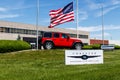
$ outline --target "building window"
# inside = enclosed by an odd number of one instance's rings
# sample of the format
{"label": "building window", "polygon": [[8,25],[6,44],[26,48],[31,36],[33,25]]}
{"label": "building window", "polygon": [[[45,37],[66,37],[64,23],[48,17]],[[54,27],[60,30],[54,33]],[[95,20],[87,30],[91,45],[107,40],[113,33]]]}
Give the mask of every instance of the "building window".
{"label": "building window", "polygon": [[79,38],[83,38],[88,39],[88,35],[79,35]]}
{"label": "building window", "polygon": [[[80,33],[79,38],[81,38],[88,39],[88,35],[81,35]],[[70,37],[72,37],[76,38],[78,36],[75,34],[70,34]]]}
{"label": "building window", "polygon": [[[0,32],[8,33],[12,33],[23,34],[36,35],[37,31],[35,30],[22,29],[16,28],[2,27],[0,27]],[[88,35],[85,35],[79,34],[79,38],[88,39]],[[76,38],[78,36],[75,34],[70,34],[70,37],[72,37]],[[56,37],[58,37],[60,36],[56,33],[55,32],[54,37],[58,38]],[[38,31],[38,35],[41,35],[43,31]],[[63,34],[62,37],[66,38],[67,37],[66,34]],[[51,36],[52,36],[52,35],[51,34]]]}
{"label": "building window", "polygon": [[6,33],[10,33],[10,29],[8,28],[6,28],[5,31]]}
{"label": "building window", "polygon": [[76,38],[78,36],[75,34],[70,34],[70,37]]}
{"label": "building window", "polygon": [[0,28],[0,32],[3,32],[3,28],[1,26]]}

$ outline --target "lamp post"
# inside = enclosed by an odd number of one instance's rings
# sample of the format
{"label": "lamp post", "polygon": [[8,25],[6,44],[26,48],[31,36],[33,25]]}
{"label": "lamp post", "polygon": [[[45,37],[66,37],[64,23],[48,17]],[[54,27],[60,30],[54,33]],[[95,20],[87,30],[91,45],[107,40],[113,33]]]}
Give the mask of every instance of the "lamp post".
{"label": "lamp post", "polygon": [[79,20],[78,15],[78,0],[76,0],[76,21],[77,27],[76,28],[77,34],[77,38],[79,38],[78,33]]}
{"label": "lamp post", "polygon": [[103,3],[101,6],[102,18],[102,43],[104,46],[104,23],[103,10]]}
{"label": "lamp post", "polygon": [[36,22],[36,33],[37,31],[36,36],[36,45],[37,45],[36,49],[38,50],[38,31],[39,19],[39,0],[37,0],[37,9]]}

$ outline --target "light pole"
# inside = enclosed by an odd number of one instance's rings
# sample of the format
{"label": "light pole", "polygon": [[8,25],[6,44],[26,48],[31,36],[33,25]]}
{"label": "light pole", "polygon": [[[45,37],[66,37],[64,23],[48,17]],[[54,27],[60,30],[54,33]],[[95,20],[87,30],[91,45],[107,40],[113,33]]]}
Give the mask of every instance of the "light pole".
{"label": "light pole", "polygon": [[78,33],[79,20],[78,15],[78,0],[76,0],[76,19],[77,17],[76,21],[77,27],[76,28],[77,34],[77,38],[79,38]]}
{"label": "light pole", "polygon": [[104,23],[103,10],[103,3],[101,6],[101,11],[102,9],[101,13],[102,11],[102,43],[104,46]]}
{"label": "light pole", "polygon": [[36,22],[36,32],[37,30],[36,37],[36,41],[37,47],[36,48],[38,51],[38,31],[39,19],[39,0],[37,0],[37,9]]}

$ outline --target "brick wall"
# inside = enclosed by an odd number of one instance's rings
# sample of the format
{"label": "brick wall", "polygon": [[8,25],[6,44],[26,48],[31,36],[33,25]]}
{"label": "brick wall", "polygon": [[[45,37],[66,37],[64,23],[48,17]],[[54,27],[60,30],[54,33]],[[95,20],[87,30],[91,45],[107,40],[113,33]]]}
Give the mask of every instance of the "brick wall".
{"label": "brick wall", "polygon": [[[103,44],[103,40],[91,39],[90,40],[90,45],[95,44]],[[104,40],[104,44],[109,44],[109,41],[108,40]]]}

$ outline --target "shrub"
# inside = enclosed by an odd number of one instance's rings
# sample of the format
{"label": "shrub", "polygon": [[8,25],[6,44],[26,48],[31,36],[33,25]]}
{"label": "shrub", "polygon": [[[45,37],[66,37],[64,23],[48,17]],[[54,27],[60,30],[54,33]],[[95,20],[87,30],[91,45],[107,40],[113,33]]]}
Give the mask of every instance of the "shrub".
{"label": "shrub", "polygon": [[115,49],[120,49],[120,46],[119,45],[115,45]]}
{"label": "shrub", "polygon": [[92,49],[92,46],[90,45],[84,45],[83,49]]}
{"label": "shrub", "polygon": [[91,45],[93,49],[100,49],[101,47],[101,45],[99,44],[93,44],[95,45]]}
{"label": "shrub", "polygon": [[84,45],[83,49],[100,49],[101,47],[101,45],[99,44],[95,44],[93,45]]}
{"label": "shrub", "polygon": [[18,51],[23,50],[30,49],[30,45],[26,42],[18,40],[0,40],[0,53],[10,52],[14,51]]}

